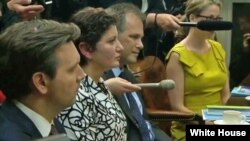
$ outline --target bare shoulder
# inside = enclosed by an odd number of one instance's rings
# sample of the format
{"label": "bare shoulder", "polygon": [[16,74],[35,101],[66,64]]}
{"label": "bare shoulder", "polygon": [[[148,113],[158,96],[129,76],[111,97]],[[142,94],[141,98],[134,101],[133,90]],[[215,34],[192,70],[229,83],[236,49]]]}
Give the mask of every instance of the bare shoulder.
{"label": "bare shoulder", "polygon": [[170,55],[169,60],[169,62],[179,62],[180,54],[176,52],[173,51]]}

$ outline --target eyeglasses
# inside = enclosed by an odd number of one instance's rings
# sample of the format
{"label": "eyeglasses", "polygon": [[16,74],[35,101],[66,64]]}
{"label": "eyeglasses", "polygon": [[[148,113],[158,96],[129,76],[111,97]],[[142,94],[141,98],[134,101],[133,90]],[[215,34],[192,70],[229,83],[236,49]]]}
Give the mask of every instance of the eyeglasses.
{"label": "eyeglasses", "polygon": [[207,16],[203,15],[196,15],[197,17],[201,17],[206,19],[206,20],[219,21],[223,20],[223,18],[221,17],[219,17]]}

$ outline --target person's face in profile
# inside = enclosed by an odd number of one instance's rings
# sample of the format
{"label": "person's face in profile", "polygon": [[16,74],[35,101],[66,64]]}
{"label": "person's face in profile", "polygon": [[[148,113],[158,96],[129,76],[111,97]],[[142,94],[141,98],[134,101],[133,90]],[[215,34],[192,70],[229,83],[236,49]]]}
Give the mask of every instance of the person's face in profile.
{"label": "person's face in profile", "polygon": [[119,40],[123,46],[124,47],[124,51],[122,53],[121,63],[126,64],[136,63],[140,50],[144,48],[143,47],[142,39],[144,35],[143,24],[140,18],[131,13],[126,14],[126,18],[125,31],[119,33]]}
{"label": "person's face in profile", "polygon": [[55,106],[59,106],[56,108],[63,108],[63,109],[72,105],[75,101],[79,86],[81,81],[85,75],[85,74],[79,64],[80,60],[80,56],[73,42],[69,42],[67,43],[62,45],[62,47],[58,48],[56,51],[56,56],[58,60],[57,69],[55,77],[52,79],[47,79],[48,87],[49,98],[54,104],[55,102]]}
{"label": "person's face in profile", "polygon": [[96,43],[96,50],[92,53],[91,62],[95,63],[100,68],[104,70],[108,70],[118,66],[121,64],[119,63],[121,54],[123,47],[120,43],[118,39],[118,33],[117,29],[115,25],[112,25],[102,36],[100,40]]}
{"label": "person's face in profile", "polygon": [[[211,4],[213,5],[209,5],[199,14],[194,15],[194,17],[192,21],[196,22],[203,21],[218,21],[222,20],[222,17],[220,15],[221,10],[219,6],[215,4]],[[198,28],[198,32],[205,36],[207,37],[205,38],[213,38],[215,34],[215,31],[209,31],[199,30]],[[199,36],[198,34],[197,36]]]}

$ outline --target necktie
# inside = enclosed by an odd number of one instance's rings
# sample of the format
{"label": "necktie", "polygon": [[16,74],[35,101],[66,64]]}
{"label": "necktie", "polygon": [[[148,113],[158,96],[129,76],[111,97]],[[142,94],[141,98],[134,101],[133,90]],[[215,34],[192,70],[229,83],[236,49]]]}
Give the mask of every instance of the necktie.
{"label": "necktie", "polygon": [[51,124],[51,130],[49,135],[54,135],[58,134],[58,132],[54,124]]}
{"label": "necktie", "polygon": [[[150,133],[148,129],[147,124],[139,109],[138,105],[134,97],[131,93],[126,93],[126,96],[129,102],[131,112],[138,125],[143,141],[150,141]],[[120,72],[122,73],[119,76],[122,78],[126,78],[126,75],[125,77],[124,72]]]}
{"label": "necktie", "polygon": [[127,93],[126,95],[128,99],[130,106],[131,112],[136,121],[137,121],[141,135],[142,135],[143,141],[150,141],[150,133],[147,126],[146,122],[139,109],[138,104],[137,104],[135,99],[131,93]]}

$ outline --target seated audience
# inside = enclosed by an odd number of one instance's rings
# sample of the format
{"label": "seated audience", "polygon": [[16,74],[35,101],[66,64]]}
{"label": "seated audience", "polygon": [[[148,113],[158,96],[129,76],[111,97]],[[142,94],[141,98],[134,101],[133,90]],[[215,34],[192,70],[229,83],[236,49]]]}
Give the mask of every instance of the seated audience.
{"label": "seated audience", "polygon": [[[164,0],[110,0],[106,1],[100,0],[89,0],[87,5],[98,7],[102,7],[106,8],[113,5],[118,3],[125,2],[131,3],[138,7],[144,14],[145,12],[146,18],[145,27],[143,40],[144,44],[144,48],[139,55],[140,60],[143,56],[148,56],[152,55],[157,56],[163,61],[165,56],[163,51],[167,51],[166,48],[163,43],[166,39],[168,43],[171,37],[168,35],[165,36],[165,32],[172,31],[174,31],[180,28],[180,25],[177,23],[181,21],[180,20],[176,15],[169,13],[173,11],[171,11],[166,8],[167,5],[173,5],[172,4],[171,0],[167,0],[167,2],[164,2]],[[172,6],[171,9],[175,8]],[[180,2],[180,0],[177,1]]]}
{"label": "seated audience", "polygon": [[68,21],[69,17],[78,10],[86,6],[101,7],[105,8],[112,5],[116,3],[127,2],[131,3],[137,6],[144,13],[146,13],[146,27],[144,40],[145,46],[142,53],[139,56],[139,58],[145,55],[155,55],[159,57],[163,61],[165,55],[169,50],[172,46],[173,42],[173,36],[174,34],[170,31],[174,31],[180,28],[178,16],[180,10],[182,12],[185,6],[181,4],[184,0],[168,0],[165,3],[164,0],[111,0],[75,0],[45,0],[53,3],[47,5],[43,4],[39,1],[38,3],[31,4],[31,0],[8,0],[8,8],[12,11],[16,11],[21,18],[27,20],[35,18],[39,18],[54,19],[60,21]]}

